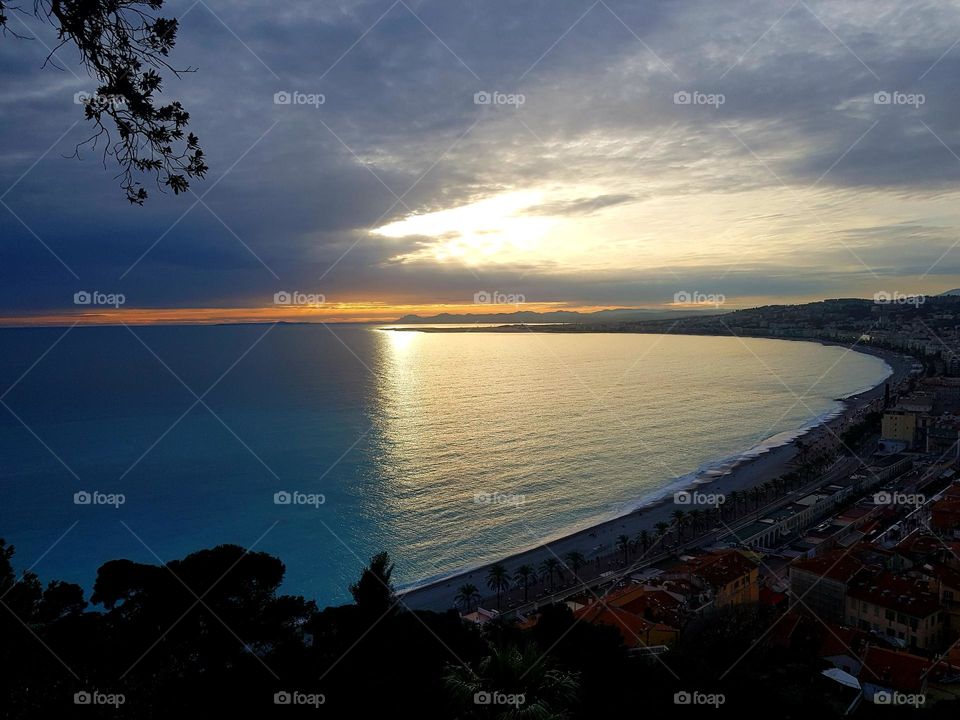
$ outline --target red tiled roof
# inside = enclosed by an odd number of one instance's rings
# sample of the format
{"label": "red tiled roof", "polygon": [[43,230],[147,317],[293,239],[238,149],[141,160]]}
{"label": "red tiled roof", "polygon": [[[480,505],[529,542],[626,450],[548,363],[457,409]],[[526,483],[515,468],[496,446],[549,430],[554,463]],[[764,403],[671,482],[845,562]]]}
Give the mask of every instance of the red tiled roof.
{"label": "red tiled roof", "polygon": [[932,666],[934,662],[923,657],[875,646],[869,646],[864,657],[859,679],[864,682],[872,683],[904,692],[918,691],[922,689],[925,683],[925,675]]}
{"label": "red tiled roof", "polygon": [[630,596],[625,596],[608,603],[650,620],[667,624],[676,627],[681,625],[681,615],[683,603],[664,590],[660,589],[648,589]]}
{"label": "red tiled roof", "polygon": [[620,632],[625,644],[629,647],[642,646],[648,642],[648,632],[655,627],[655,623],[647,621],[641,617],[620,608],[610,607],[601,601],[590,606],[579,610],[573,614],[576,619],[591,623],[613,626]]}
{"label": "red tiled roof", "polygon": [[955,590],[960,590],[960,572],[956,569],[940,563],[928,563],[923,568],[923,572],[928,574],[943,583],[947,588]]}
{"label": "red tiled roof", "polygon": [[849,582],[857,572],[863,569],[863,563],[851,554],[847,554],[843,551],[836,550],[812,558],[795,560],[790,567],[795,569],[840,582]]}
{"label": "red tiled roof", "polygon": [[689,574],[700,578],[715,588],[720,588],[753,571],[758,566],[737,550],[730,550],[724,552],[697,557],[673,569],[671,574]]}
{"label": "red tiled roof", "polygon": [[861,600],[913,617],[924,618],[938,611],[940,607],[938,596],[929,590],[927,583],[919,579],[896,575],[886,571],[875,573],[868,572],[857,577],[848,587],[847,593],[850,598]]}
{"label": "red tiled roof", "polygon": [[895,550],[901,553],[924,557],[938,552],[943,549],[943,541],[933,535],[925,534],[913,534],[907,537],[896,546]]}
{"label": "red tiled roof", "polygon": [[856,628],[836,625],[828,625],[825,629],[819,652],[819,657],[830,657],[840,655],[851,655],[858,656],[862,654],[862,648],[870,639],[870,635]]}
{"label": "red tiled roof", "polygon": [[960,528],[960,498],[956,497],[945,497],[931,506],[931,526],[935,528],[949,530]]}

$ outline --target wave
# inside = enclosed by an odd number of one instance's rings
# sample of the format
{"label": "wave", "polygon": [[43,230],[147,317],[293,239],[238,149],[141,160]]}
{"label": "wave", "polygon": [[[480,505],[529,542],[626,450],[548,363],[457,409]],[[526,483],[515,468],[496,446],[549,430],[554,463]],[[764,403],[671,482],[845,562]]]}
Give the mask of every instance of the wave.
{"label": "wave", "polygon": [[[663,503],[675,493],[706,485],[731,476],[739,469],[774,451],[792,445],[799,439],[843,414],[850,399],[876,388],[894,374],[893,368],[879,357],[885,368],[883,376],[876,381],[847,393],[835,400],[833,406],[817,415],[800,427],[776,433],[752,445],[744,450],[722,458],[708,461],[690,473],[674,478],[658,489],[646,493],[632,501],[619,503],[607,512],[581,520],[550,533],[539,541],[498,554],[500,558],[512,557],[631,514]],[[492,561],[488,559],[478,561],[468,566],[443,572],[398,585],[399,592],[407,592],[427,586],[436,584],[484,569]]]}

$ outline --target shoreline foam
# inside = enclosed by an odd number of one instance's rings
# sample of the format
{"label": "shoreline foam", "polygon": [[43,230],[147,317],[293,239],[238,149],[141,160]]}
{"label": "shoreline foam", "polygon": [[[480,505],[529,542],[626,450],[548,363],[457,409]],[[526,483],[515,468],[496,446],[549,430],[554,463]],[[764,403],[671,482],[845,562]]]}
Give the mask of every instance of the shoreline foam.
{"label": "shoreline foam", "polygon": [[[480,561],[468,567],[419,579],[398,587],[398,594],[404,597],[404,604],[411,608],[442,610],[453,606],[454,581],[471,580],[474,574],[482,572],[495,562],[513,565],[523,562],[537,566],[542,556],[561,556],[570,549],[584,550],[574,543],[598,543],[594,549],[583,554],[591,561],[598,554],[609,552],[612,546],[599,541],[623,533],[632,537],[641,529],[651,529],[654,523],[665,517],[664,509],[675,492],[710,486],[727,494],[733,491],[742,492],[762,483],[764,479],[785,474],[798,450],[797,441],[852,411],[863,401],[872,399],[890,380],[901,381],[908,373],[907,365],[913,358],[874,348],[853,348],[849,350],[872,356],[882,360],[888,371],[874,384],[836,399],[836,407],[820,414],[799,428],[778,433],[732,455],[705,463],[697,469],[606,514],[558,530],[538,542],[492,561]],[[770,338],[769,339],[813,342],[827,346],[850,347],[839,343],[812,339]]]}

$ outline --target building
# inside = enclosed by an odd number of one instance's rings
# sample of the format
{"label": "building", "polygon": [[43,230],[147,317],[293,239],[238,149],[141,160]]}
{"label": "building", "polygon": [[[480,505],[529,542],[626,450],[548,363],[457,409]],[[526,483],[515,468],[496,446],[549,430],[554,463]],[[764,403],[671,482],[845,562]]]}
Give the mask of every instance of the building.
{"label": "building", "polygon": [[859,674],[859,679],[863,687],[864,695],[872,701],[875,693],[892,691],[915,694],[923,694],[927,688],[928,676],[934,664],[930,659],[873,645],[867,648]]}
{"label": "building", "polygon": [[941,537],[952,538],[960,538],[960,485],[954,484],[944,492],[942,498],[931,504],[931,510],[930,525],[932,530]]}
{"label": "building", "polygon": [[840,624],[846,623],[848,584],[865,567],[859,559],[839,550],[834,550],[820,556],[795,560],[789,567],[789,573],[791,608],[799,612],[810,611],[825,621]]}
{"label": "building", "polygon": [[606,596],[605,601],[609,606],[621,608],[649,620],[676,628],[682,628],[685,623],[685,617],[687,613],[687,606],[683,597],[658,586],[648,585],[631,584],[617,591],[611,592]]}
{"label": "building", "polygon": [[699,592],[709,598],[709,602],[715,609],[747,603],[755,603],[759,601],[759,565],[740,551],[731,549],[692,558],[663,574],[665,588],[670,589],[669,581],[680,580],[688,583]]}
{"label": "building", "polygon": [[895,441],[904,443],[909,447],[913,447],[916,443],[919,435],[917,417],[915,413],[901,409],[891,409],[884,413],[882,420],[881,438],[885,441]]}
{"label": "building", "polygon": [[952,643],[960,638],[960,570],[942,563],[934,562],[927,562],[918,570],[928,581],[931,591],[937,594],[944,615],[943,630],[947,641]]}
{"label": "building", "polygon": [[624,645],[629,648],[651,648],[674,645],[679,636],[679,629],[648,620],[639,615],[622,608],[610,606],[605,600],[599,600],[574,612],[574,619],[594,624],[606,625],[616,628],[621,635]]}
{"label": "building", "polygon": [[858,477],[842,483],[829,485],[794,502],[774,510],[764,517],[738,531],[735,535],[740,544],[759,549],[776,548],[785,542],[799,538],[801,532],[812,523],[831,512],[857,487],[873,482],[872,476],[868,478]]}
{"label": "building", "polygon": [[885,570],[876,572],[867,570],[857,574],[848,584],[846,603],[846,620],[849,625],[880,635],[901,646],[933,651],[941,646],[945,638],[943,623],[945,614],[941,610],[939,594],[922,578],[897,575]]}
{"label": "building", "polygon": [[868,480],[874,483],[887,481],[896,478],[910,469],[912,465],[912,461],[910,457],[902,454],[894,454],[876,458],[870,464],[866,466],[866,475]]}

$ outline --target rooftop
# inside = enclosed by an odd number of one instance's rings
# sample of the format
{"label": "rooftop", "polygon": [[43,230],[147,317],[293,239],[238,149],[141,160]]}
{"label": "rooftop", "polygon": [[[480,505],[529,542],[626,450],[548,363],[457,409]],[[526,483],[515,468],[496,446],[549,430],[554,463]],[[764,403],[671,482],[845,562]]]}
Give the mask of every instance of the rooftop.
{"label": "rooftop", "polygon": [[833,551],[817,557],[796,560],[791,565],[791,570],[795,569],[840,582],[849,582],[857,572],[863,569],[863,563],[857,558],[842,551]]}
{"label": "rooftop", "polygon": [[756,569],[757,565],[740,552],[736,550],[728,550],[723,552],[701,556],[687,562],[673,570],[674,573],[695,575],[714,588],[721,588]]}
{"label": "rooftop", "polygon": [[897,575],[884,571],[879,572],[865,572],[854,579],[848,588],[848,597],[857,600],[865,601],[884,608],[916,618],[925,618],[941,610],[937,593],[931,592],[926,582],[920,579]]}
{"label": "rooftop", "polygon": [[925,684],[926,674],[933,665],[932,661],[923,657],[875,646],[869,646],[863,658],[862,668],[859,676],[859,680],[906,692],[921,690]]}

